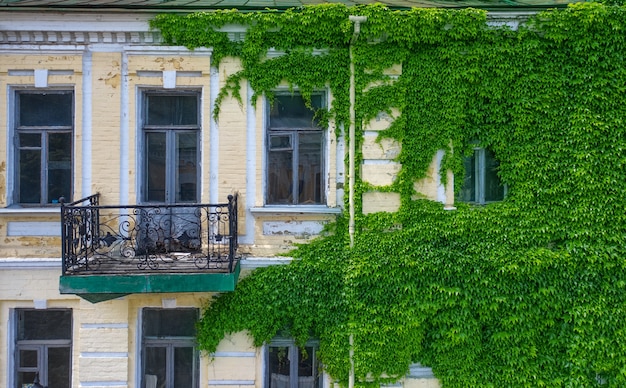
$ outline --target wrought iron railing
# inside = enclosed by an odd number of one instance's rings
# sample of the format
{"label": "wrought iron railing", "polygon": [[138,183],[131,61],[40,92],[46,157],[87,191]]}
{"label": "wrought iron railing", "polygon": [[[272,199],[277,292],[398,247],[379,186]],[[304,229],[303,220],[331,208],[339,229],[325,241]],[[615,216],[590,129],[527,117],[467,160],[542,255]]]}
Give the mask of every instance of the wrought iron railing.
{"label": "wrought iron railing", "polygon": [[113,206],[103,206],[99,204],[100,195],[96,194],[67,204],[61,198],[62,248],[62,269],[64,275],[119,273],[130,273],[142,271],[192,272],[215,271],[233,272],[237,251],[237,195],[229,195],[227,204],[164,204]]}

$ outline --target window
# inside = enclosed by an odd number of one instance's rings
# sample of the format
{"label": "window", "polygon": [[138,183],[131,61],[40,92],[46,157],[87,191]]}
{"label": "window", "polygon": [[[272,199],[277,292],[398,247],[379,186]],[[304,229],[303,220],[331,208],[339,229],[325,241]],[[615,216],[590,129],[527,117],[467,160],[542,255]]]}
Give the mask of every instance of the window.
{"label": "window", "polygon": [[16,170],[14,202],[27,205],[40,205],[58,203],[58,198],[63,197],[71,201],[72,188],[73,134],[74,112],[74,96],[72,91],[58,91],[52,90],[40,91],[20,90],[15,92],[15,122]]}
{"label": "window", "polygon": [[498,175],[499,162],[494,157],[493,153],[487,149],[481,148],[475,148],[472,156],[466,157],[464,161],[465,173],[462,189],[458,197],[458,201],[480,204],[503,200],[506,194],[506,185],[503,185]]}
{"label": "window", "polygon": [[293,340],[283,339],[276,339],[266,347],[267,351],[266,356],[266,382],[265,386],[271,388],[322,388],[322,375],[320,366],[317,359],[317,347],[315,343],[311,341],[305,345],[304,349],[301,349],[296,346]]}
{"label": "window", "polygon": [[198,92],[180,92],[176,93],[151,91],[143,93],[143,144],[144,148],[143,177],[143,201],[161,203],[189,203],[198,202],[199,194],[199,155],[198,148],[200,128],[199,97]]}
{"label": "window", "polygon": [[142,371],[142,388],[198,388],[198,354],[194,347],[195,339],[195,325],[198,318],[198,310],[194,308],[164,309],[144,308],[142,322],[142,358],[143,362]]}
{"label": "window", "polygon": [[277,93],[273,102],[269,105],[267,140],[267,181],[266,204],[273,205],[292,205],[325,204],[324,169],[324,131],[320,128],[315,116],[316,110],[323,108],[325,103],[323,94],[319,93],[312,95],[310,108],[305,102],[302,96],[298,94],[285,94]]}
{"label": "window", "polygon": [[31,383],[38,377],[41,385],[51,388],[65,388],[71,386],[71,365],[72,311],[68,309],[55,309],[41,310],[19,309],[15,310],[16,330],[15,362],[16,368],[16,387],[20,388]]}

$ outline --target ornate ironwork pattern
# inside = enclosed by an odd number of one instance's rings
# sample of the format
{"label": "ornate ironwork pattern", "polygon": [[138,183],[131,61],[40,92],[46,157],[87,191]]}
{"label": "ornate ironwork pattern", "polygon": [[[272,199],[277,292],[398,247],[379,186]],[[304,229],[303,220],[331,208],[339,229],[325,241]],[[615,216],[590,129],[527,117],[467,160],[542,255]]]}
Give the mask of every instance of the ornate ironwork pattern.
{"label": "ornate ironwork pattern", "polygon": [[99,193],[68,204],[61,200],[62,242],[63,274],[108,273],[135,272],[140,271],[195,272],[206,270],[232,272],[237,249],[237,195],[230,195],[226,204],[199,204],[104,206],[99,205]]}

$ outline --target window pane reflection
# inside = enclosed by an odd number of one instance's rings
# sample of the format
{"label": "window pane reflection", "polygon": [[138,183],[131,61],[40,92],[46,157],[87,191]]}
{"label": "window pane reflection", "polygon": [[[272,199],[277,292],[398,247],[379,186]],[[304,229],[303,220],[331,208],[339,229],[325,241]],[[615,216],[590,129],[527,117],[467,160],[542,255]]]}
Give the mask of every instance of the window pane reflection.
{"label": "window pane reflection", "polygon": [[50,133],[48,137],[48,203],[56,203],[60,197],[70,198],[71,194],[72,164],[71,166],[72,144],[72,133]]}
{"label": "window pane reflection", "polygon": [[48,388],[65,388],[70,387],[71,352],[69,347],[50,347],[48,350],[48,370],[47,374],[48,378],[47,384]]}
{"label": "window pane reflection", "polygon": [[42,93],[38,92],[36,93],[19,93],[19,126],[73,126],[73,97],[72,93],[56,93],[52,92]]}
{"label": "window pane reflection", "polygon": [[176,135],[176,161],[177,165],[176,184],[176,202],[193,202],[197,200],[197,137],[196,133],[181,133]]}
{"label": "window pane reflection", "polygon": [[271,346],[269,349],[269,364],[270,384],[270,388],[289,388],[290,380],[290,358],[289,352],[290,348],[287,346]]}
{"label": "window pane reflection", "polygon": [[[157,382],[157,387],[165,387],[167,366],[166,359],[166,347],[147,347],[145,353],[145,375],[156,376]],[[145,387],[148,388],[153,388],[151,387]]]}
{"label": "window pane reflection", "polygon": [[147,191],[146,196],[148,201],[161,202],[165,202],[166,176],[166,140],[165,133],[146,133],[146,151],[147,159],[146,163]]}
{"label": "window pane reflection", "polygon": [[24,149],[19,151],[19,203],[40,203],[41,197],[41,151],[37,150],[32,150]]}
{"label": "window pane reflection", "polygon": [[194,351],[192,347],[176,347],[174,350],[174,387],[187,388],[192,388],[193,384],[193,377]]}

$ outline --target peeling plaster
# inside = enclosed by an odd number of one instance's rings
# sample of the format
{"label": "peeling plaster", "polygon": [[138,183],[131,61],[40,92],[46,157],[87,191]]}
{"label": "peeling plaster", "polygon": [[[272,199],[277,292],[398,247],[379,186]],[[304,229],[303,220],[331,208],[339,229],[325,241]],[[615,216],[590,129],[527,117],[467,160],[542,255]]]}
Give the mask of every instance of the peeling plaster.
{"label": "peeling plaster", "polygon": [[184,58],[174,58],[166,59],[162,57],[160,57],[155,59],[156,64],[157,63],[161,65],[160,66],[161,70],[166,70],[164,69],[171,67],[165,65],[170,64],[176,70],[183,70],[182,62],[183,63],[184,62]]}
{"label": "peeling plaster", "polygon": [[263,235],[278,236],[292,236],[304,238],[314,235],[320,234],[323,229],[325,222],[323,221],[267,221],[263,223]]}
{"label": "peeling plaster", "polygon": [[121,77],[120,73],[116,74],[109,73],[106,78],[99,78],[99,80],[104,80],[105,84],[114,88],[116,88],[120,85],[121,81]]}
{"label": "peeling plaster", "polygon": [[73,56],[48,56],[46,60],[46,61],[50,62],[59,61],[66,61],[73,60],[76,58]]}

